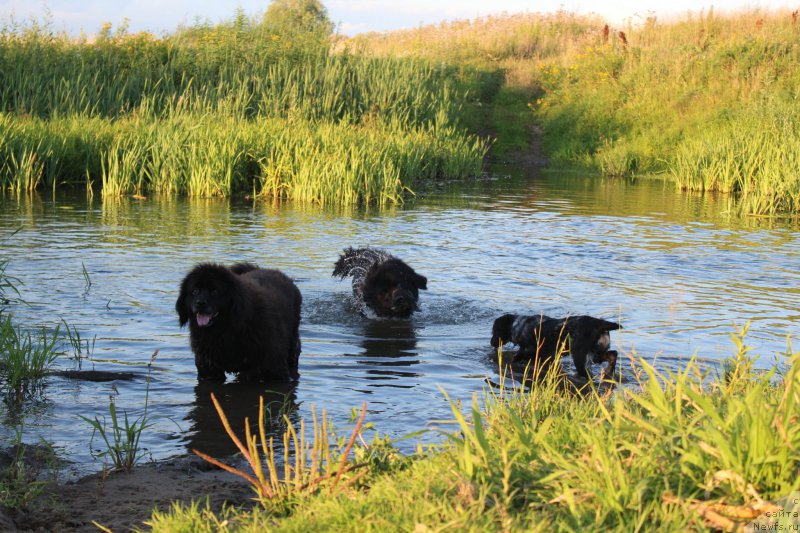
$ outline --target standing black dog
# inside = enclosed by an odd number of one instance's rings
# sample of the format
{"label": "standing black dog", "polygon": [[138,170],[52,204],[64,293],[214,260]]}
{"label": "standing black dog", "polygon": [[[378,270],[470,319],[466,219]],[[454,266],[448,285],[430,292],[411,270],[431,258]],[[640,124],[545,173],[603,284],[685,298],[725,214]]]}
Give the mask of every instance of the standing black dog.
{"label": "standing black dog", "polygon": [[191,343],[199,380],[224,380],[226,372],[236,372],[240,380],[292,380],[298,378],[298,360],[301,347],[299,335],[300,310],[302,299],[300,292],[292,280],[278,270],[264,269],[248,263],[239,263],[231,267],[210,263],[201,263],[194,267],[182,281],[176,307],[181,327],[189,323]]}
{"label": "standing black dog", "polygon": [[382,250],[370,248],[350,248],[346,249],[335,264],[333,275],[343,279],[348,276],[353,276],[352,285],[355,302],[361,307],[366,306],[382,317],[408,318],[418,307],[419,290],[427,290],[427,279],[417,273],[403,261]]}
{"label": "standing black dog", "polygon": [[518,345],[519,349],[515,358],[523,358],[535,361],[539,371],[546,370],[558,356],[567,352],[571,354],[578,373],[581,377],[588,378],[587,356],[591,354],[593,363],[609,362],[603,373],[603,378],[613,377],[618,353],[610,348],[610,331],[621,329],[620,324],[589,316],[578,316],[563,318],[552,318],[544,315],[532,316],[506,314],[493,321],[491,344],[495,349],[508,342]]}

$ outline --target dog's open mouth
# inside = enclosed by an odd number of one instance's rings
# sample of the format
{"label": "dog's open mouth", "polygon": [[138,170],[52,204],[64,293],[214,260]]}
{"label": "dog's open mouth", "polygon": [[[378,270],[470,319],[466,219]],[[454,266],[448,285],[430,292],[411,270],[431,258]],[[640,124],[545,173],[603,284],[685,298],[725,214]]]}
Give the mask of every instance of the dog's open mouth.
{"label": "dog's open mouth", "polygon": [[199,313],[199,311],[196,315],[196,322],[199,327],[206,327],[210,325],[215,317],[219,314],[218,313],[212,314],[214,315]]}

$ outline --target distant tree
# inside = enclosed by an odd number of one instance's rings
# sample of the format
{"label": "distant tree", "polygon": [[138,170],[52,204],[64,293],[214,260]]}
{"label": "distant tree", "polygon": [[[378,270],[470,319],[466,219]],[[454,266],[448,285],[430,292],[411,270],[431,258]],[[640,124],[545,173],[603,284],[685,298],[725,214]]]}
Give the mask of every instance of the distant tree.
{"label": "distant tree", "polygon": [[264,16],[264,24],[276,33],[289,34],[312,34],[319,37],[327,37],[332,33],[334,26],[328,16],[327,10],[320,0],[272,0]]}

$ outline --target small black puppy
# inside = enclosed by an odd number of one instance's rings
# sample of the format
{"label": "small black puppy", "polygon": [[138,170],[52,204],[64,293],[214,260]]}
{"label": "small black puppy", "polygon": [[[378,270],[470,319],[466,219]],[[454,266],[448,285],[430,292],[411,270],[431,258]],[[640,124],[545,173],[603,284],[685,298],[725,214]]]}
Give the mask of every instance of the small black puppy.
{"label": "small black puppy", "polygon": [[348,276],[353,276],[352,285],[355,302],[361,307],[365,306],[371,309],[380,317],[408,318],[417,308],[419,290],[427,290],[427,279],[417,273],[403,261],[382,250],[370,248],[350,248],[346,249],[335,264],[333,275],[343,279]]}
{"label": "small black puppy", "polygon": [[182,281],[176,307],[181,327],[189,323],[190,338],[199,380],[225,380],[225,372],[236,372],[240,380],[292,380],[298,378],[298,360],[301,347],[299,335],[300,310],[302,299],[300,292],[292,280],[278,270],[260,268],[250,263],[239,263],[231,267],[210,263],[201,263],[194,267]]}
{"label": "small black puppy", "polygon": [[512,343],[520,346],[515,358],[524,358],[534,360],[540,371],[545,370],[553,363],[556,357],[567,352],[571,354],[578,373],[581,377],[588,378],[587,357],[591,353],[593,363],[597,364],[608,361],[608,365],[603,372],[603,378],[613,377],[618,353],[610,348],[610,338],[609,331],[621,329],[620,324],[589,316],[578,316],[563,318],[552,318],[544,315],[532,316],[505,314],[494,321],[492,332],[491,345],[496,348],[505,343]]}

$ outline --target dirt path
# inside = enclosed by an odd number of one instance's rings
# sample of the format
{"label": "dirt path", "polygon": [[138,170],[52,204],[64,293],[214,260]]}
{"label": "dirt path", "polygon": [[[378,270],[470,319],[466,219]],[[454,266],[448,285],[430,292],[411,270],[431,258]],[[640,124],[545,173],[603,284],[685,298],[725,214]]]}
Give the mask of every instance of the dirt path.
{"label": "dirt path", "polygon": [[511,155],[512,163],[518,166],[528,169],[540,168],[545,166],[548,161],[543,152],[542,143],[542,130],[540,126],[535,125],[530,127],[531,135],[531,140],[528,149],[525,151],[515,153]]}

